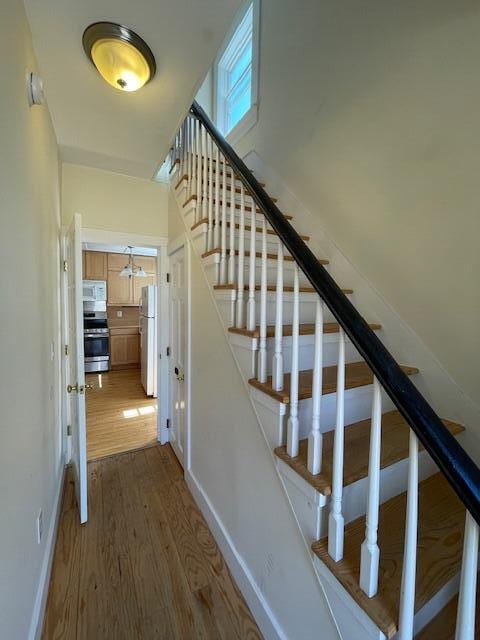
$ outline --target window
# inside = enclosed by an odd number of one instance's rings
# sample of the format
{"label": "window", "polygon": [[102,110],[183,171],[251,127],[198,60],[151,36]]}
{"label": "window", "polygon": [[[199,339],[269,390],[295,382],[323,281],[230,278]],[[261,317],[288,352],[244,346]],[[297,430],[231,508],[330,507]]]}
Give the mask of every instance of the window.
{"label": "window", "polygon": [[226,46],[221,50],[216,66],[216,120],[219,127],[225,135],[237,132],[243,134],[253,125],[256,120],[257,87],[258,33],[258,1],[254,0],[247,8],[233,34],[227,42]]}

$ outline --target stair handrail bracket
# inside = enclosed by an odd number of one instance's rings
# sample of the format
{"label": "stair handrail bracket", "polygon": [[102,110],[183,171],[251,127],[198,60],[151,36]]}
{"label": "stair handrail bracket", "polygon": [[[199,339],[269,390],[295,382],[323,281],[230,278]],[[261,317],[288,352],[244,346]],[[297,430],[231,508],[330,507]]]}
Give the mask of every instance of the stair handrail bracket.
{"label": "stair handrail bracket", "polygon": [[329,309],[400,412],[447,479],[476,522],[480,525],[480,469],[446,427],[433,409],[334,280],[270,197],[252,173],[210,119],[202,107],[194,100],[190,113],[197,118],[216,143],[228,164],[278,236],[312,286]]}

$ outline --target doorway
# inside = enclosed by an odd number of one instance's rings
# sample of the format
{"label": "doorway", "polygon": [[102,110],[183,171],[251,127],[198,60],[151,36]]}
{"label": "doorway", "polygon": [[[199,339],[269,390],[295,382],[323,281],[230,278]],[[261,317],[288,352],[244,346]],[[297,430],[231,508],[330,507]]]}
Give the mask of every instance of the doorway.
{"label": "doorway", "polygon": [[158,410],[157,401],[157,297],[158,263],[157,249],[151,247],[90,242],[82,242],[84,352],[86,391],[86,436],[88,461],[154,445],[158,440],[157,417]]}
{"label": "doorway", "polygon": [[190,323],[190,260],[189,245],[184,234],[170,244],[168,250],[170,279],[169,296],[169,352],[168,365],[169,393],[170,397],[169,438],[172,448],[180,463],[184,469],[190,469],[190,382],[189,378],[190,366],[190,336],[191,332]]}

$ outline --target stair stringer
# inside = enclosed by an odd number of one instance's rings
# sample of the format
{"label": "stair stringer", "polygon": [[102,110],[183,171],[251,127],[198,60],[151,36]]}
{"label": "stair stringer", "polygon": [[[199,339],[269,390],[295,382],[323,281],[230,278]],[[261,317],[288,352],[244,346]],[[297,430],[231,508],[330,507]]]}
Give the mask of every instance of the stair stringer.
{"label": "stair stringer", "polygon": [[[327,640],[339,637],[337,622],[324,589],[323,582],[315,568],[309,544],[301,532],[289,494],[277,465],[276,460],[251,397],[248,384],[229,338],[228,328],[218,307],[213,288],[206,275],[200,253],[191,240],[191,232],[186,223],[181,199],[171,198],[175,203],[176,211],[169,214],[180,216],[192,249],[192,276],[194,270],[201,272],[204,286],[208,289],[216,318],[221,330],[239,380],[241,384],[235,389],[244,396],[243,410],[246,402],[256,426],[256,432],[263,442],[262,455],[262,468],[264,473],[273,473],[288,515],[279,528],[280,508],[278,501],[270,523],[272,542],[278,546],[281,539],[289,537],[283,545],[283,552],[292,554],[295,546],[297,552],[295,561],[288,566],[274,567],[281,554],[267,553],[264,563],[258,558],[261,547],[259,529],[255,541],[255,553],[244,550],[236,539],[236,534],[223,519],[221,510],[215,506],[215,499],[211,497],[196,469],[195,426],[192,424],[192,456],[191,469],[186,471],[187,479],[195,494],[204,493],[213,505],[213,509],[204,515],[208,520],[212,518],[212,512],[216,511],[219,528],[229,532],[228,538],[235,547],[232,553],[242,559],[257,597],[256,602],[250,590],[242,591],[252,611],[258,612],[258,602],[264,603],[264,611],[256,617],[263,634],[269,638],[289,638],[297,640],[320,638]],[[239,576],[235,566],[228,564],[239,585],[245,584],[244,576]],[[274,618],[268,627],[260,625],[265,616]],[[192,393],[191,415],[193,421],[196,410]],[[265,518],[269,505],[263,505],[261,517]],[[280,602],[285,593],[289,593],[288,602]],[[225,550],[224,555],[227,561],[231,555]],[[203,510],[205,501],[200,501],[199,506]],[[255,450],[255,458],[259,455],[258,446]],[[226,468],[226,479],[231,470]],[[206,300],[202,298],[202,306],[206,305]],[[259,519],[256,524],[266,524]],[[225,422],[225,415],[218,420]],[[298,547],[303,550],[298,554]],[[217,341],[214,346],[220,347]]]}

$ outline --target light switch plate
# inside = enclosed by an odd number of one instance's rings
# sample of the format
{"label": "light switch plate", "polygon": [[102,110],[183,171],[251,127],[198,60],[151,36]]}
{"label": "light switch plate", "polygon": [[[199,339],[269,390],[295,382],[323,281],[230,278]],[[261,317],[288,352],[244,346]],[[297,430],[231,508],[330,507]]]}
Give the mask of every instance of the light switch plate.
{"label": "light switch plate", "polygon": [[117,318],[122,318],[123,316],[123,311],[121,310],[117,310],[116,314]]}

